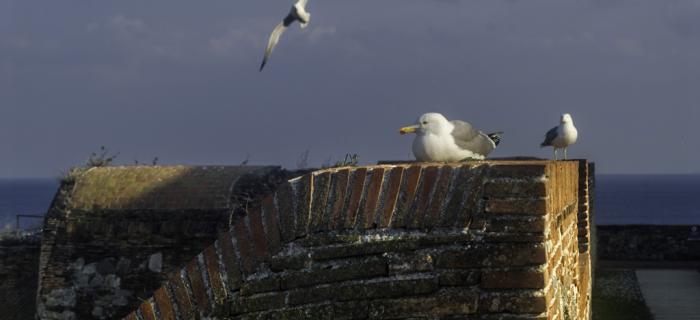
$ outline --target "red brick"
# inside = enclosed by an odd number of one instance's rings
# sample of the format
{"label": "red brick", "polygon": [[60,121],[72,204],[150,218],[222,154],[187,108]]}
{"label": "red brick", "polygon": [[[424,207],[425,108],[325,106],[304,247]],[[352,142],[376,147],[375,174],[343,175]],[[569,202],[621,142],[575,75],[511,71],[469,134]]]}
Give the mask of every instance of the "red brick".
{"label": "red brick", "polygon": [[156,320],[155,313],[151,304],[149,300],[146,300],[140,305],[139,310],[143,319],[146,320]]}
{"label": "red brick", "polygon": [[274,196],[277,207],[277,210],[279,218],[281,238],[281,242],[286,243],[293,241],[295,239],[296,219],[296,212],[294,206],[295,199],[293,199],[293,191],[290,183],[283,183],[277,190]]}
{"label": "red brick", "polygon": [[221,274],[219,267],[219,260],[218,255],[216,251],[216,247],[213,245],[206,248],[204,252],[204,258],[205,264],[209,277],[210,287],[211,287],[216,301],[223,301],[226,297],[226,292],[222,281]]}
{"label": "red brick", "polygon": [[435,166],[431,166],[424,169],[422,172],[419,189],[420,189],[417,198],[417,202],[413,206],[414,209],[411,213],[411,217],[409,226],[412,228],[422,228],[427,209],[431,198],[431,194],[438,178],[439,168]]}
{"label": "red brick", "polygon": [[541,163],[535,164],[529,164],[525,165],[521,164],[500,164],[491,166],[489,172],[489,176],[495,178],[509,178],[513,179],[522,178],[528,178],[539,177],[545,175],[546,171],[547,162],[543,161]]}
{"label": "red brick", "polygon": [[391,221],[393,213],[395,209],[402,180],[403,172],[404,171],[403,167],[396,167],[391,170],[388,178],[387,187],[386,191],[383,197],[383,201],[382,206],[379,211],[381,215],[380,220],[380,228],[387,228]]}
{"label": "red brick", "polygon": [[367,173],[367,169],[363,168],[358,168],[352,172],[349,188],[349,199],[345,209],[346,214],[344,227],[347,229],[354,227],[360,203],[364,188],[365,181]]}
{"label": "red brick", "polygon": [[394,228],[402,228],[407,226],[409,217],[410,210],[414,203],[420,176],[423,167],[416,165],[406,168],[404,177],[402,180],[394,215],[390,224]]}
{"label": "red brick", "polygon": [[555,264],[562,259],[562,251],[560,247],[555,247],[557,248],[552,249],[552,252],[550,252],[549,264],[548,267],[554,267]]}
{"label": "red brick", "polygon": [[443,214],[439,225],[443,227],[462,226],[468,226],[469,222],[460,223],[460,217],[463,219],[470,215],[468,205],[468,200],[473,192],[471,191],[474,187],[474,175],[470,166],[463,165],[463,166],[453,169],[458,171],[454,180],[448,199],[445,199],[445,211]]}
{"label": "red brick", "polygon": [[267,241],[265,235],[265,231],[263,226],[262,217],[262,211],[259,206],[255,206],[249,209],[247,218],[249,223],[249,229],[253,247],[253,253],[257,261],[266,261],[269,257],[267,249]]}
{"label": "red brick", "polygon": [[219,233],[218,242],[222,257],[224,267],[227,277],[227,286],[229,290],[235,290],[239,288],[241,283],[241,273],[239,260],[232,241],[230,231]]}
{"label": "red brick", "polygon": [[336,230],[342,228],[344,224],[342,212],[345,203],[350,173],[350,169],[343,169],[335,173],[332,178],[332,190],[329,198],[332,199],[332,204],[328,206],[329,213],[328,216],[328,220],[324,222],[330,230]]}
{"label": "red brick", "polygon": [[311,174],[307,174],[292,181],[294,185],[294,192],[292,196],[295,204],[294,209],[296,218],[295,233],[296,237],[299,238],[306,236],[309,229],[309,219],[311,205],[312,187],[313,178]]}
{"label": "red brick", "polygon": [[184,283],[179,271],[169,277],[169,282],[171,287],[174,295],[175,301],[177,303],[178,309],[181,315],[185,316],[189,315],[193,313],[193,304]]}
{"label": "red brick", "polygon": [[175,320],[176,318],[174,309],[166,286],[162,286],[154,292],[154,300],[160,314],[160,319],[165,320]]}
{"label": "red brick", "polygon": [[423,223],[424,226],[431,227],[438,224],[442,211],[443,205],[446,199],[445,198],[452,182],[452,177],[453,169],[449,166],[445,166],[440,169],[440,174],[430,201],[430,207]]}
{"label": "red brick", "polygon": [[234,234],[240,255],[240,259],[243,269],[247,273],[253,273],[256,263],[253,252],[252,241],[249,234],[248,229],[245,223],[245,217],[241,216],[235,216],[234,221],[233,228]]}
{"label": "red brick", "polygon": [[514,181],[512,180],[498,180],[494,181],[485,182],[484,189],[484,196],[491,199],[525,198],[541,198],[547,196],[547,185],[545,181],[535,180]]}
{"label": "red brick", "polygon": [[526,290],[522,292],[514,292],[510,293],[506,292],[502,292],[480,295],[479,304],[479,311],[482,313],[513,313],[517,314],[528,313],[544,313],[547,309],[547,302],[545,296],[536,296]]}
{"label": "red brick", "polygon": [[199,268],[196,259],[187,264],[186,269],[187,274],[195,301],[198,308],[206,313],[210,312],[211,307],[206,290],[200,269]]}
{"label": "red brick", "polygon": [[376,168],[371,171],[371,177],[369,183],[367,187],[367,191],[363,211],[362,209],[364,219],[363,223],[360,223],[360,227],[367,229],[372,228],[375,222],[375,215],[377,208],[378,201],[382,187],[384,172],[384,168]]}
{"label": "red brick", "polygon": [[486,213],[507,214],[522,214],[543,215],[547,214],[547,199],[490,199],[486,202],[485,209]]}
{"label": "red brick", "polygon": [[280,309],[285,306],[285,302],[286,294],[282,292],[272,292],[270,293],[266,293],[258,294],[247,297],[243,299],[242,307],[245,312],[252,312],[269,310],[274,309]]}
{"label": "red brick", "polygon": [[446,270],[439,273],[439,282],[440,286],[444,287],[455,286],[460,286],[460,287],[476,285],[480,282],[480,270]]}
{"label": "red brick", "polygon": [[522,270],[492,271],[483,271],[481,279],[481,287],[488,289],[541,289],[545,287],[545,282],[544,273],[540,271],[530,270]]}
{"label": "red brick", "polygon": [[489,267],[535,266],[547,263],[546,250],[543,245],[530,243],[500,243],[498,244],[465,246],[463,249],[453,249],[436,252],[436,267],[442,269],[468,269],[488,266]]}
{"label": "red brick", "polygon": [[138,318],[136,314],[136,312],[133,312],[129,314],[125,317],[124,316],[124,320],[138,320]]}
{"label": "red brick", "polygon": [[324,227],[323,222],[324,218],[323,216],[326,210],[327,203],[330,186],[331,172],[326,171],[313,175],[313,189],[311,201],[310,222],[310,229],[314,232],[318,232],[323,231]]}
{"label": "red brick", "polygon": [[408,297],[392,299],[377,299],[370,302],[369,310],[371,319],[472,319],[470,315],[476,313],[478,304],[478,293],[465,290],[459,290],[451,289],[440,293],[428,296]]}
{"label": "red brick", "polygon": [[490,232],[517,233],[529,233],[544,234],[546,220],[544,216],[500,216],[491,219],[487,225],[486,230]]}
{"label": "red brick", "polygon": [[361,259],[359,260],[354,260],[350,263],[336,268],[330,269],[323,268],[319,269],[306,270],[298,272],[289,272],[284,275],[281,280],[281,285],[282,289],[288,289],[302,287],[309,287],[318,284],[340,282],[350,280],[370,279],[387,275],[388,269],[385,259]]}
{"label": "red brick", "polygon": [[271,254],[275,254],[281,250],[281,239],[278,216],[278,213],[272,196],[268,196],[262,200],[263,218],[266,233],[269,247],[269,251]]}

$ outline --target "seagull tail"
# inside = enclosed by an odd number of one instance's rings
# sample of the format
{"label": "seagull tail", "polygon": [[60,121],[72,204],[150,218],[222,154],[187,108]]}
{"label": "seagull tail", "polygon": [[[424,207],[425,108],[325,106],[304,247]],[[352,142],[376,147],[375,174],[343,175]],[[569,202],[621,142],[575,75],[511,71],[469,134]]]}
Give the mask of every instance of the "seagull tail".
{"label": "seagull tail", "polygon": [[503,133],[505,132],[501,131],[498,131],[500,132],[496,132],[487,134],[487,135],[494,143],[497,146],[500,142],[502,138]]}
{"label": "seagull tail", "polygon": [[268,60],[264,59],[261,64],[260,69],[259,67],[259,72],[262,72],[263,69],[266,64],[267,61]]}

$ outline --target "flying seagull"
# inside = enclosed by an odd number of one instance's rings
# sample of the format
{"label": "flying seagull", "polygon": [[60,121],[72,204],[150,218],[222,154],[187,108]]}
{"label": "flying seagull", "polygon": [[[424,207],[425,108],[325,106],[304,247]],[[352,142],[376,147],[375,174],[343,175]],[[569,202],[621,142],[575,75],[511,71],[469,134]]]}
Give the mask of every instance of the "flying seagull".
{"label": "flying seagull", "polygon": [[577,141],[578,134],[573,122],[571,115],[567,113],[561,115],[560,124],[557,126],[549,130],[546,134],[544,142],[541,143],[540,147],[552,146],[554,151],[554,160],[557,160],[557,149],[563,149],[564,155],[564,159],[567,159],[567,147]]}
{"label": "flying seagull", "polygon": [[259,70],[262,71],[268,60],[273,50],[277,44],[281,36],[287,28],[289,26],[295,21],[299,21],[301,29],[306,28],[310,20],[310,13],[307,12],[305,8],[308,0],[298,0],[292,7],[287,16],[275,27],[270,36],[263,60]]}
{"label": "flying seagull", "polygon": [[484,159],[500,142],[502,132],[486,134],[478,130],[468,123],[460,120],[448,120],[440,113],[426,113],[418,118],[415,125],[404,127],[399,130],[400,134],[416,133],[412,147],[414,155],[418,161],[443,161],[447,162],[474,159]]}

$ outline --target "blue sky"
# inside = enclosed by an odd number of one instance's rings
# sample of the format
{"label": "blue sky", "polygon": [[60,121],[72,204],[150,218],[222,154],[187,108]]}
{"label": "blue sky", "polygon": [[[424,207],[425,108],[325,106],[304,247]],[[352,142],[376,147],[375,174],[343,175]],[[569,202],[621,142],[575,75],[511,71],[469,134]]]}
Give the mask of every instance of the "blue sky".
{"label": "blue sky", "polygon": [[253,164],[280,164],[293,169],[300,154],[309,149],[309,165],[338,160],[348,153],[358,153],[363,164],[388,159],[411,159],[411,137],[397,135],[397,128],[413,122],[422,112],[439,111],[449,118],[466,120],[485,131],[505,131],[503,142],[491,156],[551,156],[551,150],[537,147],[547,130],[557,124],[560,113],[570,112],[579,130],[579,142],[570,149],[569,156],[597,161],[600,173],[700,173],[700,105],[700,1],[683,0],[336,0],[310,1],[311,23],[307,29],[292,28],[286,32],[263,73],[257,71],[269,33],[290,8],[291,1],[252,0],[195,2],[182,0],[30,1],[0,0],[0,177],[55,176],[68,167],[81,163],[103,144],[119,154],[118,163],[150,162],[156,155],[162,164],[236,164],[248,157]]}

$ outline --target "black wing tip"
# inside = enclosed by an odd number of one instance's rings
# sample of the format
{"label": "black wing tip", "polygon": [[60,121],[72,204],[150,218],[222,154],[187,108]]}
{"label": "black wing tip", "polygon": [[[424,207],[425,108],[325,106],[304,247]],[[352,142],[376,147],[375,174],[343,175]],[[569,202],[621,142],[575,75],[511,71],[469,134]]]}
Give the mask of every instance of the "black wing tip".
{"label": "black wing tip", "polygon": [[263,61],[259,69],[259,72],[262,72],[263,69],[266,64],[266,63],[267,62]]}
{"label": "black wing tip", "polygon": [[496,146],[498,146],[501,141],[502,137],[503,131],[498,131],[500,132],[496,132],[487,134],[488,137],[493,141]]}

